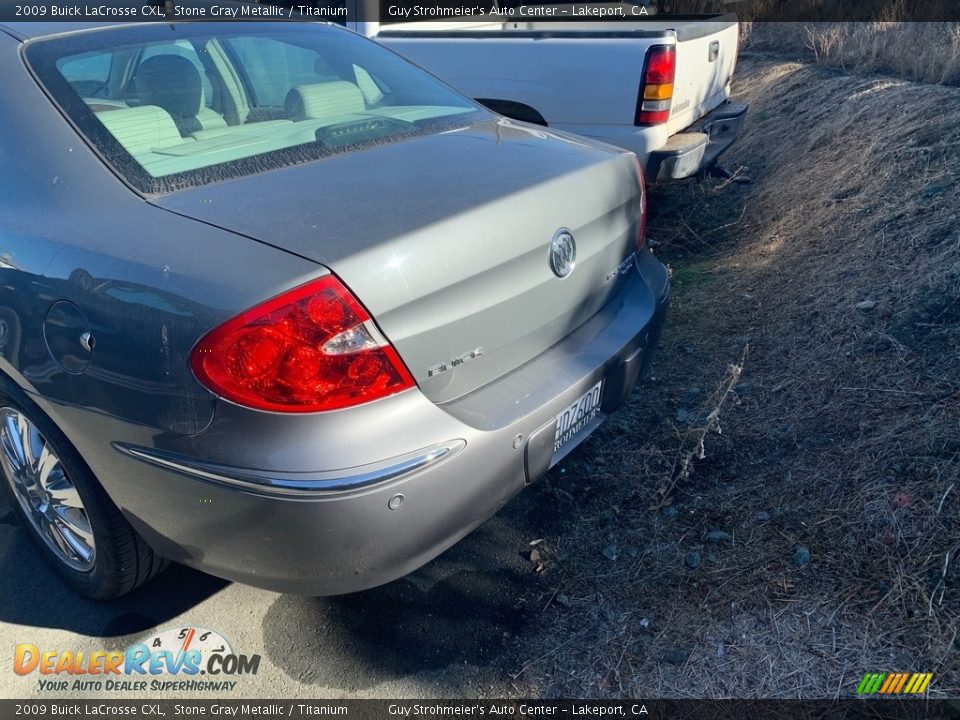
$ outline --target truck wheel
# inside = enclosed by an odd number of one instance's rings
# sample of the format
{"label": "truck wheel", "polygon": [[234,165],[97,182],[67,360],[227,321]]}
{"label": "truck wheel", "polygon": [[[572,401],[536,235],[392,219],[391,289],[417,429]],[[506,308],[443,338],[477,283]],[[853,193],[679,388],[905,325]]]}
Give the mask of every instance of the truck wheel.
{"label": "truck wheel", "polygon": [[0,483],[25,528],[47,559],[66,582],[82,595],[97,599],[115,598],[129,592],[157,574],[165,564],[136,533],[107,495],[75,449],[55,425],[32,403],[0,388],[0,476]]}

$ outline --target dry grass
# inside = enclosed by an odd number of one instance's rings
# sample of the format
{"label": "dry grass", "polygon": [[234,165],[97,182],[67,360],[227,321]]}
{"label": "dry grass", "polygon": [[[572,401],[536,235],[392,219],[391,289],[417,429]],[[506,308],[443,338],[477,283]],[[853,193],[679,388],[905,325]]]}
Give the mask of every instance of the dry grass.
{"label": "dry grass", "polygon": [[[741,45],[746,50],[772,52],[794,59],[824,64],[848,72],[881,74],[916,82],[960,86],[960,24],[955,0],[772,0],[659,0],[659,8],[672,12],[725,12],[734,9],[741,21]],[[909,18],[922,18],[928,22],[909,22]]]}
{"label": "dry grass", "polygon": [[[733,3],[741,16],[746,19],[755,19],[789,21],[834,21],[873,20],[898,22],[913,19],[935,20],[956,16],[955,0],[728,0]],[[674,0],[678,2],[685,2],[688,0]]]}
{"label": "dry grass", "polygon": [[960,85],[960,23],[956,22],[886,22],[742,22],[743,47],[750,50],[769,51],[838,68],[847,72],[882,74],[917,82],[951,85]]}
{"label": "dry grass", "polygon": [[[881,21],[900,22],[912,20],[932,21],[957,18],[956,0],[713,0],[723,5],[733,5],[740,15],[746,20],[803,21]],[[688,0],[673,0],[682,3]]]}
{"label": "dry grass", "polygon": [[[656,188],[651,233],[675,271],[672,314],[648,383],[629,408],[620,413],[541,485],[543,505],[555,502],[561,522],[544,523],[541,629],[516,682],[519,691],[550,696],[785,697],[849,697],[866,671],[933,671],[932,698],[960,694],[956,649],[960,620],[960,285],[960,113],[960,90],[879,79],[841,76],[819,67],[747,59],[738,70],[735,93],[751,103],[750,124],[726,164],[753,178],[751,185],[715,180]],[[721,397],[726,398],[721,432],[701,433]],[[733,388],[728,373],[749,343],[750,356]],[[702,442],[689,472],[677,481],[677,463]]]}

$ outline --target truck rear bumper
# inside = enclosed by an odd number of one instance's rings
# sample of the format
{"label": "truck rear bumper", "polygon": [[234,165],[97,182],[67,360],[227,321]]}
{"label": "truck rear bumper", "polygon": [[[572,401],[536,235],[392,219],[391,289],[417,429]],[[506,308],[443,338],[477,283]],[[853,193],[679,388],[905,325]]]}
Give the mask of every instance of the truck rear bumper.
{"label": "truck rear bumper", "polygon": [[727,101],[722,104],[683,131],[667,138],[667,125],[642,127],[615,125],[584,125],[552,124],[550,128],[584,136],[632,151],[645,163],[646,177],[652,181],[679,180],[709,169],[736,140],[740,133],[748,108],[747,104]]}
{"label": "truck rear bumper", "polygon": [[749,107],[744,103],[726,102],[697,122],[685,131],[672,136],[663,147],[650,153],[646,167],[647,177],[652,180],[661,181],[682,179],[707,170],[716,163],[719,158],[735,141],[739,135]]}

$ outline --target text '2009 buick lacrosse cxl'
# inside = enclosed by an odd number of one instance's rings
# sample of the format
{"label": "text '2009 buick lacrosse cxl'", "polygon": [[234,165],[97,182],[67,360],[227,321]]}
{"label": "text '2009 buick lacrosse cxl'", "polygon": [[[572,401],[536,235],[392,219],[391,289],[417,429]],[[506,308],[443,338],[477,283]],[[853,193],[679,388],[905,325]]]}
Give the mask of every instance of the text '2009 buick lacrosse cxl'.
{"label": "text '2009 buick lacrosse cxl'", "polygon": [[669,291],[667,271],[644,244],[643,178],[631,153],[498,117],[391,52],[346,30],[322,25],[201,24],[131,26],[8,25],[0,33],[1,97],[0,272],[0,481],[25,525],[67,581],[90,597],[116,597],[150,578],[168,558],[229,579],[286,592],[335,595],[380,585],[414,570],[459,540],[558,462],[629,395],[660,331]]}

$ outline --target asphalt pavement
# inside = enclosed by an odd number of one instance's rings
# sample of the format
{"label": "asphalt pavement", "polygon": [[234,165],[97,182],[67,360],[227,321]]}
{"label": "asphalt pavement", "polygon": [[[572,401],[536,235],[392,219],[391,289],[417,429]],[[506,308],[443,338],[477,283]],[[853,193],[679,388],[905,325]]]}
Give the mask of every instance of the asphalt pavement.
{"label": "asphalt pavement", "polygon": [[[257,674],[239,677],[230,697],[301,698],[387,697],[392,698],[460,697],[501,697],[517,694],[512,677],[522,666],[521,639],[530,620],[531,569],[522,552],[535,531],[527,523],[533,490],[528,490],[487,524],[419,572],[386,586],[349,597],[313,598],[279,594],[231,583],[176,565],[130,595],[110,603],[82,599],[60,581],[28,537],[4,499],[0,503],[0,698],[104,697],[105,691],[48,692],[39,686],[44,677],[36,671],[22,677],[13,672],[14,646],[29,642],[41,650],[76,651],[121,650],[172,628],[202,627],[218,631],[238,653],[262,656]],[[180,691],[166,696],[216,699],[217,694]],[[115,693],[116,698],[156,697],[155,691]]]}

